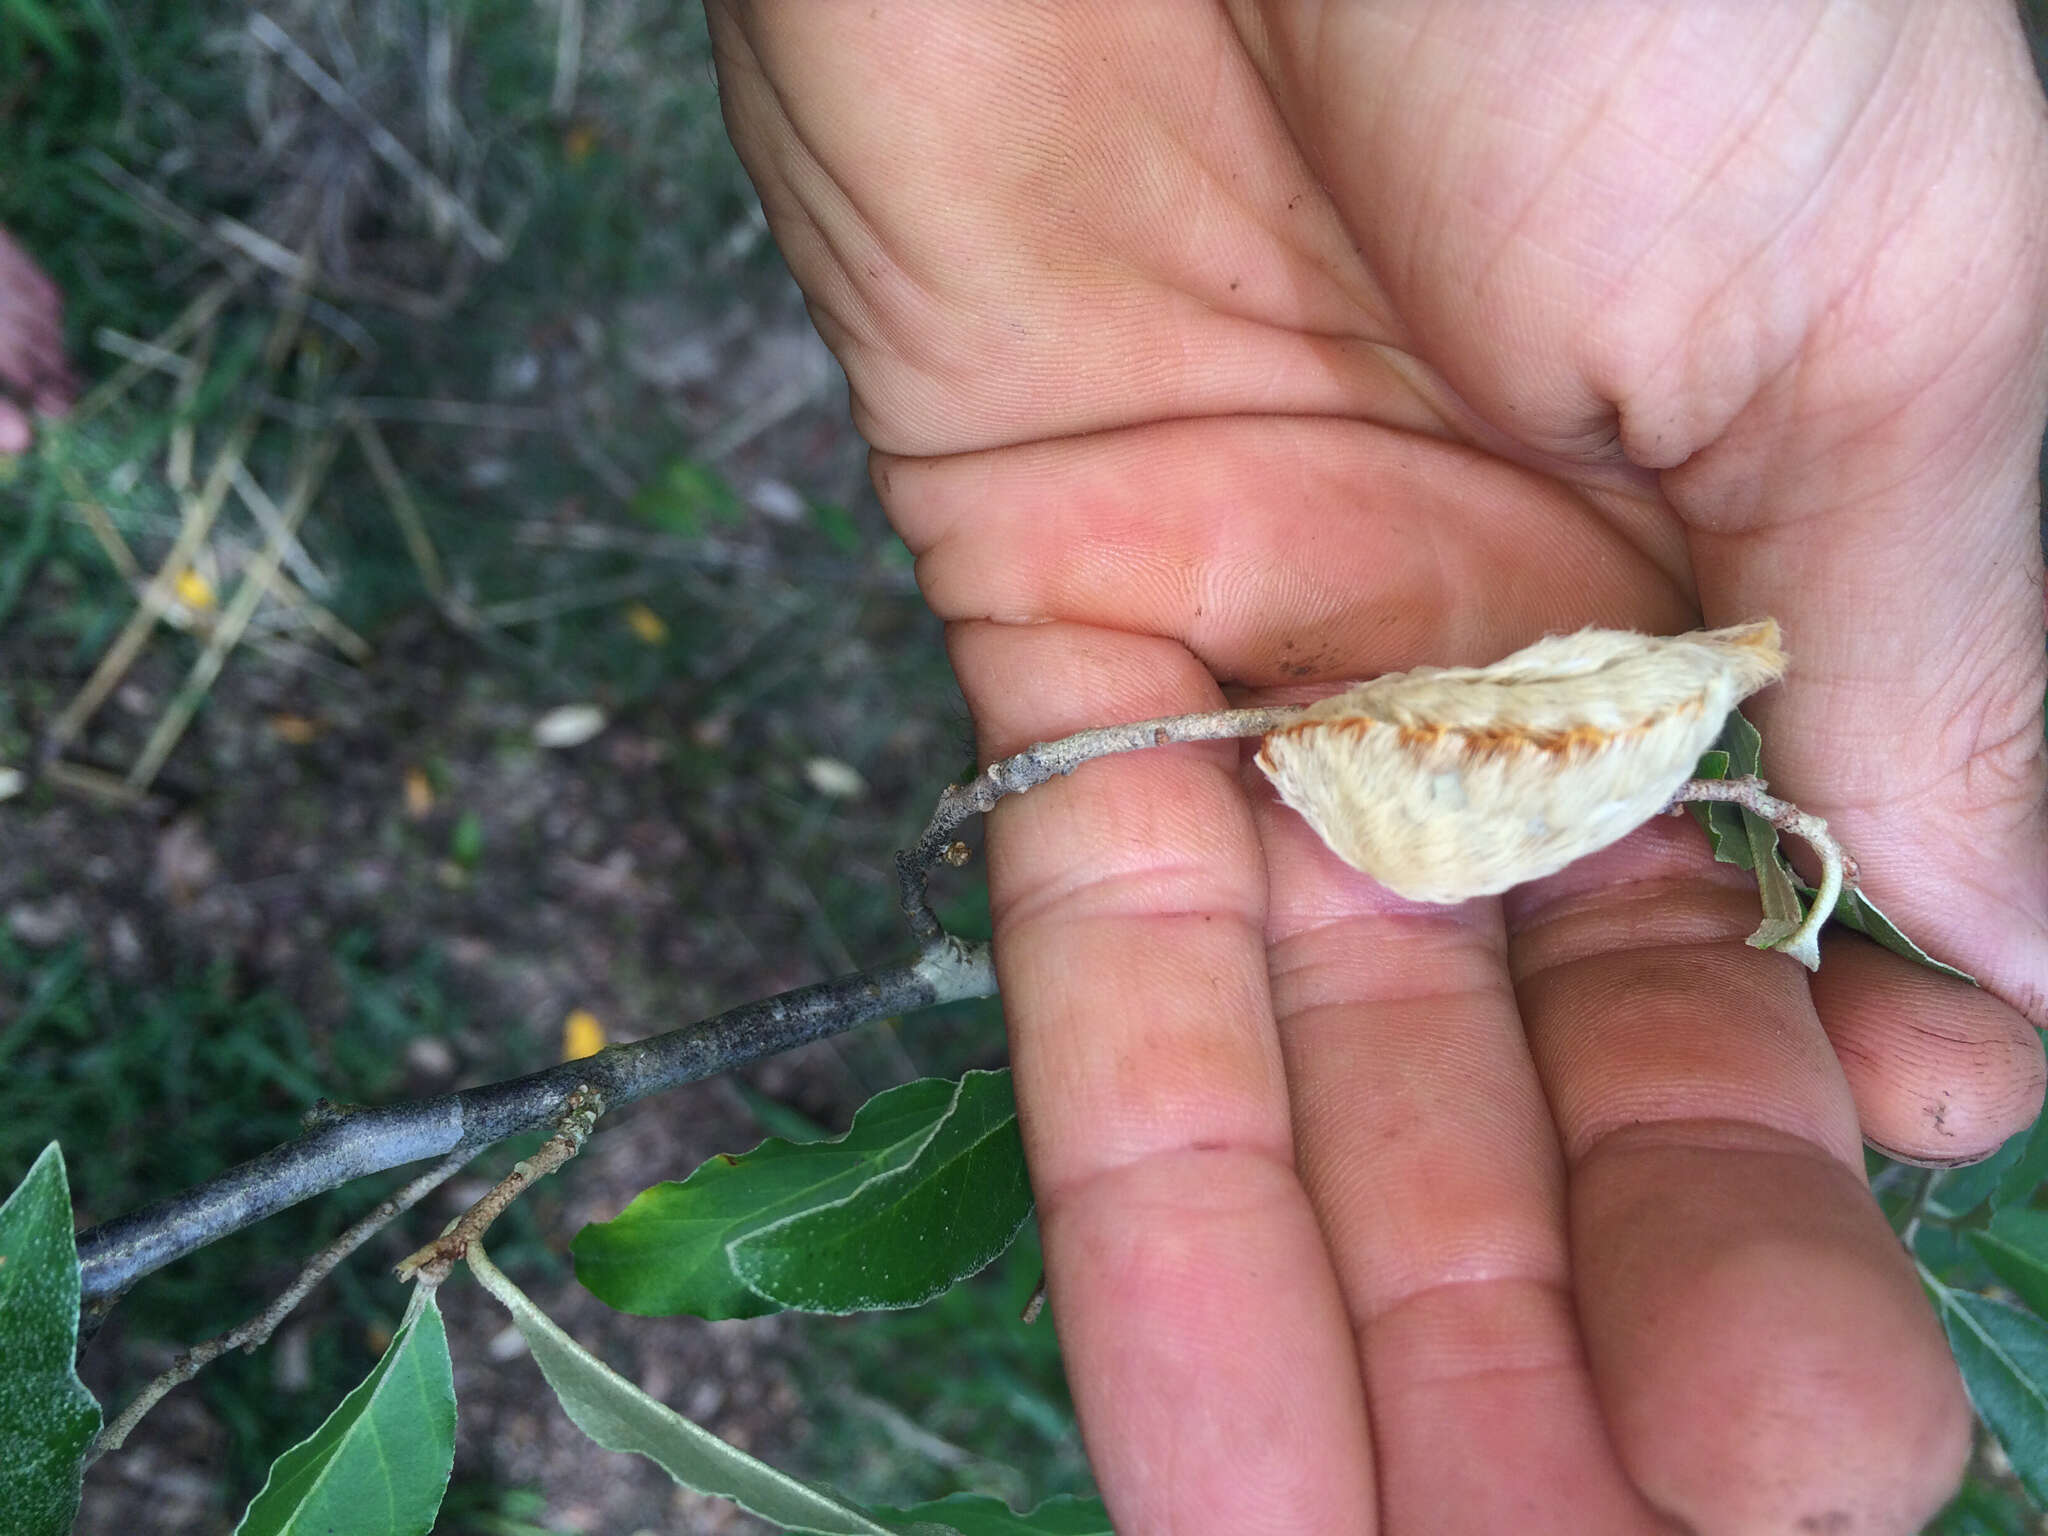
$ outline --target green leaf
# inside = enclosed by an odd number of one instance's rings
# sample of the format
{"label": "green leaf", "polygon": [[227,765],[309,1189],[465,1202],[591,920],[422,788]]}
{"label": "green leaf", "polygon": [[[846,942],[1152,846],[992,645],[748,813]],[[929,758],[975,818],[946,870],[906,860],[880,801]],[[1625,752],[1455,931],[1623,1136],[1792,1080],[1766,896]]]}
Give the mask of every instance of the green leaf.
{"label": "green leaf", "polygon": [[[609,1305],[643,1315],[695,1314],[709,1318],[756,1316],[792,1304],[789,1294],[811,1290],[788,1276],[793,1244],[816,1243],[852,1265],[871,1264],[890,1295],[929,1298],[936,1290],[987,1262],[1008,1243],[1029,1207],[1007,1073],[972,1073],[959,1084],[930,1078],[889,1090],[864,1104],[847,1134],[833,1140],[798,1145],[770,1139],[745,1155],[714,1157],[682,1181],[645,1190],[613,1221],[584,1227],[571,1245],[579,1280]],[[834,1241],[858,1224],[867,1239],[924,1251],[849,1253]],[[844,1296],[873,1287],[848,1283],[837,1269],[820,1295],[844,1311]],[[744,1274],[735,1260],[761,1234]],[[950,1199],[976,1208],[963,1213],[947,1206]],[[961,1180],[985,1181],[970,1191]],[[775,1236],[767,1230],[797,1224]]]}
{"label": "green leaf", "polygon": [[732,525],[744,521],[745,509],[724,479],[712,468],[684,457],[670,460],[634,497],[630,506],[634,514],[658,528],[684,538],[695,538],[703,532],[708,519]]}
{"label": "green leaf", "polygon": [[1115,1536],[1101,1499],[1057,1496],[1020,1515],[999,1500],[985,1495],[957,1494],[907,1509],[879,1509],[875,1516],[893,1528],[913,1530],[936,1523],[962,1536]]}
{"label": "green leaf", "polygon": [[1970,1480],[1927,1529],[1925,1536],[2035,1536],[2035,1526],[2021,1497]]}
{"label": "green leaf", "polygon": [[[1688,808],[1707,835],[1714,858],[1756,873],[1765,919],[1747,941],[1758,948],[1780,948],[1798,927],[1817,892],[1800,880],[1780,849],[1777,830],[1755,814],[1725,802],[1694,802]],[[1830,918],[1907,959],[1950,976],[1977,984],[1967,973],[1930,957],[1915,945],[1859,890],[1844,889]],[[1703,755],[1694,773],[1697,778],[1761,776],[1762,736],[1755,726],[1737,710],[1731,711],[1716,748]],[[1817,945],[1813,951],[1795,955],[1810,968],[1817,968]]]}
{"label": "green leaf", "polygon": [[727,1247],[736,1238],[785,1215],[840,1198],[870,1178],[909,1161],[928,1140],[955,1092],[953,1083],[927,1078],[884,1092],[863,1105],[845,1136],[801,1145],[770,1139],[743,1155],[719,1154],[682,1181],[660,1184],[641,1193],[613,1221],[585,1226],[570,1245],[579,1281],[610,1306],[641,1315],[662,1316],[685,1312],[712,1319],[758,1316],[780,1308],[747,1287],[732,1270]]}
{"label": "green leaf", "polygon": [[472,1244],[467,1262],[479,1281],[508,1311],[568,1418],[601,1448],[647,1456],[683,1486],[731,1500],[759,1518],[792,1530],[838,1536],[886,1536],[890,1529],[854,1503],[784,1474],[735,1448],[641,1391],[578,1345],[491,1263],[481,1245]]}
{"label": "green leaf", "polygon": [[464,868],[474,868],[481,858],[484,841],[484,832],[481,818],[475,809],[464,811],[451,830],[449,853],[451,860]]}
{"label": "green leaf", "polygon": [[984,1267],[1008,1247],[1032,1208],[1009,1073],[968,1072],[930,1138],[910,1162],[866,1181],[842,1198],[785,1216],[729,1243],[733,1271],[755,1292],[794,1309],[835,1313],[919,1305]]}
{"label": "green leaf", "polygon": [[860,527],[845,508],[829,503],[813,503],[810,509],[812,519],[827,539],[840,554],[851,555],[859,553],[863,542]]}
{"label": "green leaf", "polygon": [[235,1531],[243,1536],[423,1536],[434,1525],[452,1470],[455,1411],[451,1366],[442,1319],[430,1292],[418,1291],[412,1314],[371,1372],[312,1435],[281,1455]]}
{"label": "green leaf", "polygon": [[1738,709],[1731,710],[1719,741],[1728,758],[1728,775],[1734,777],[1761,776],[1762,742],[1761,732]]}
{"label": "green leaf", "polygon": [[[1726,802],[1692,802],[1687,807],[1707,835],[1715,859],[1750,871],[1755,868],[1750,818],[1739,806]],[[1732,711],[1719,738],[1723,744],[1703,755],[1695,769],[1695,778],[1723,778],[1757,775],[1761,752],[1761,736],[1739,711]]]}
{"label": "green leaf", "polygon": [[[1711,852],[1718,862],[1732,863],[1749,869],[1749,844],[1740,808],[1725,802],[1706,802],[1694,801],[1686,807],[1708,838]],[[1703,754],[1695,768],[1694,778],[1721,779],[1731,776],[1731,755],[1725,748],[1715,748]]]}
{"label": "green leaf", "polygon": [[1923,966],[1975,986],[1979,985],[1976,978],[1956,967],[1932,958],[1905,936],[1862,891],[1845,889],[1832,915],[1833,920],[1871,939],[1886,949]]}
{"label": "green leaf", "polygon": [[1966,1237],[1998,1278],[2034,1311],[2048,1317],[2048,1213],[2015,1207],[1998,1213],[1988,1228],[1967,1230]]}
{"label": "green leaf", "polygon": [[1929,1203],[1951,1219],[1967,1215],[1990,1199],[2007,1176],[2022,1161],[2031,1132],[2022,1132],[2009,1139],[1983,1161],[1939,1172]]}
{"label": "green leaf", "polygon": [[86,1451],[101,1422],[100,1408],[74,1372],[81,1287],[67,1177],[61,1153],[54,1141],[44,1148],[23,1180],[0,1208],[0,1508],[6,1511],[8,1528],[25,1536],[64,1536],[76,1516]]}
{"label": "green leaf", "polygon": [[1922,1277],[1933,1297],[1974,1406],[1988,1428],[1998,1437],[2023,1485],[2037,1502],[2048,1502],[2048,1323],[2009,1304],[1943,1286],[1923,1269]]}
{"label": "green leaf", "polygon": [[2042,1115],[2028,1131],[2013,1139],[2024,1142],[2022,1154],[1999,1179],[1990,1197],[1994,1212],[2010,1205],[2025,1205],[2048,1178],[2048,1115]]}

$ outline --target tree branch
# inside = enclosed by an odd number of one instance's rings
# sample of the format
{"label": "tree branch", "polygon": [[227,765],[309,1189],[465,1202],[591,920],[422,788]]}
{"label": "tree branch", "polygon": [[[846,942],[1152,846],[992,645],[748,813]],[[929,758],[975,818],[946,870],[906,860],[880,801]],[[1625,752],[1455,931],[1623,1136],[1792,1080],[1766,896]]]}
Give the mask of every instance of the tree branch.
{"label": "tree branch", "polygon": [[308,1133],[182,1193],[79,1234],[82,1300],[89,1323],[101,1319],[136,1280],[239,1229],[358,1178],[430,1158],[469,1156],[509,1137],[553,1124],[578,1086],[588,1085],[614,1108],[891,1015],[996,992],[989,947],[940,935],[910,962],[845,976],[735,1008],[714,1018],[511,1080],[399,1105],[331,1110]]}
{"label": "tree branch", "polygon": [[1830,832],[1825,821],[1769,793],[1767,784],[1760,778],[1749,776],[1735,779],[1693,779],[1682,786],[1670,802],[1673,807],[1686,802],[1719,802],[1736,804],[1771,824],[1774,828],[1807,841],[1822,865],[1822,878],[1813,901],[1799,927],[1778,946],[1812,968],[1819,967],[1818,935],[1831,916],[1845,887],[1853,891],[1860,877],[1855,860]]}
{"label": "tree branch", "polygon": [[400,1261],[394,1270],[402,1281],[417,1277],[427,1288],[438,1287],[489,1227],[527,1188],[565,1165],[580,1151],[605,1108],[600,1096],[586,1084],[579,1084],[556,1121],[556,1131],[531,1157],[520,1160],[508,1174],[437,1237]]}
{"label": "tree branch", "polygon": [[972,816],[986,813],[1004,796],[1030,790],[1097,758],[1171,744],[1262,736],[1301,713],[1306,705],[1292,704],[1220,710],[1085,730],[1055,741],[1036,743],[1013,756],[993,763],[966,783],[951,785],[943,792],[931,820],[913,848],[897,854],[901,907],[916,938],[926,943],[937,939],[944,932],[926,897],[929,872],[937,862],[964,863],[965,849],[953,842],[953,833]]}
{"label": "tree branch", "polygon": [[348,1256],[396,1218],[461,1170],[469,1158],[462,1155],[447,1159],[404,1185],[313,1256],[293,1282],[259,1313],[242,1324],[180,1354],[169,1368],[145,1385],[119,1415],[105,1424],[87,1453],[85,1467],[120,1447],[138,1424],[162,1398],[225,1353],[239,1347],[251,1352],[263,1345],[298,1304]]}

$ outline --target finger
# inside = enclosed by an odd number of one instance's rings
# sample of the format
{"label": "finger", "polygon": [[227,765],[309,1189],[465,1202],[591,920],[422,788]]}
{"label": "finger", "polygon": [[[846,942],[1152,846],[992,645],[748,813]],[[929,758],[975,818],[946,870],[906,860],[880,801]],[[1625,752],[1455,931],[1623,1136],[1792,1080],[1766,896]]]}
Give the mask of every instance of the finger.
{"label": "finger", "polygon": [[20,409],[4,399],[0,397],[0,453],[15,454],[26,452],[33,445],[33,429],[27,417]]}
{"label": "finger", "polygon": [[811,13],[729,0],[709,8],[726,119],[776,236],[852,386],[855,420],[871,444],[926,456],[1101,430],[1161,416],[1267,410],[1343,414],[1379,405],[1428,422],[1397,369],[1367,339],[1386,330],[1350,245],[1220,8],[1146,5],[830,7]]}
{"label": "finger", "polygon": [[2030,1124],[2041,1110],[2044,1074],[2040,1039],[2021,1015],[1994,995],[1939,975],[1845,932],[1824,943],[1822,968],[1808,981],[1813,1001],[1850,1086],[1864,1137],[1892,1158],[1926,1165],[1947,1166],[1988,1157],[2019,1125]]}
{"label": "finger", "polygon": [[1226,418],[1170,423],[994,453],[918,461],[876,454],[874,475],[896,525],[919,558],[919,582],[942,617],[1027,622],[1049,616],[1176,636],[1224,678],[1256,684],[1351,677],[1420,664],[1485,663],[1540,635],[1598,623],[1673,633],[1694,624],[1683,545],[1661,511],[1618,496],[1592,496],[1460,446],[1353,421]]}
{"label": "finger", "polygon": [[1854,1108],[1794,961],[1750,949],[1741,939],[1756,923],[1753,885],[1706,859],[1692,825],[1661,819],[1622,844],[1509,897],[1510,947],[1523,1016],[1570,1167],[1572,1248],[1579,1312],[1594,1377],[1623,1462],[1651,1501],[1700,1532],[1776,1529],[1914,1531],[1952,1490],[1968,1448],[1970,1419],[1951,1357],[1906,1257],[1864,1186]]}
{"label": "finger", "polygon": [[2038,1024],[2048,1023],[2048,819],[2041,707],[2048,670],[2043,648],[2037,486],[2044,403],[2043,332],[2048,323],[2048,254],[2037,234],[2048,209],[2048,149],[2039,132],[2042,99],[2014,11],[1994,3],[1908,9],[1899,48],[1942,65],[1886,79],[1864,117],[1886,140],[1850,150],[1830,226],[1843,285],[1812,318],[1796,363],[1765,379],[1722,434],[1665,479],[1675,506],[1690,520],[1702,599],[1709,616],[1768,608],[1784,620],[1794,667],[1786,688],[1759,701],[1770,773],[1783,791],[1827,817],[1863,862],[1871,894],[1929,951],[1968,970]]}
{"label": "finger", "polygon": [[[1222,1533],[1370,1530],[1373,1495],[1362,1401],[1344,1314],[1315,1220],[1293,1171],[1285,1082],[1272,1029],[1263,940],[1264,876],[1235,772],[1234,742],[1108,758],[996,808],[988,829],[994,936],[1025,1140],[1046,1243],[1049,1293],[1093,1466],[1113,1515],[1130,1528]],[[1179,645],[1069,624],[1011,627],[968,623],[949,630],[953,659],[988,755],[1084,726],[1217,706],[1214,682]]]}
{"label": "finger", "polygon": [[[1532,447],[1602,465],[1619,453],[1664,471],[1661,488],[1691,527],[1702,610],[1713,624],[1772,613],[1785,625],[1794,668],[1788,685],[1758,699],[1774,783],[1830,820],[1862,856],[1875,897],[1931,950],[1971,971],[2038,1024],[2048,1023],[2048,817],[2043,810],[2041,575],[2035,502],[2048,305],[2048,142],[2040,135],[2041,97],[2015,11],[1997,0],[1924,7],[1776,6],[1757,14],[1580,6],[1569,23],[1472,4],[1416,8],[1238,8],[1251,48],[1426,357],[1479,413]],[[1534,72],[1557,86],[1528,100],[1511,87]],[[1771,81],[1748,95],[1715,88],[1728,77]]]}
{"label": "finger", "polygon": [[1643,1532],[1662,1524],[1627,1480],[1608,1440],[1573,1314],[1562,1159],[1515,1009],[1498,902],[1479,901],[1448,909],[1405,902],[1339,862],[1300,818],[1265,792],[1254,804],[1269,870],[1273,989],[1293,1101],[1298,1165],[1332,1249],[1365,1374],[1386,1530],[1398,1532]]}

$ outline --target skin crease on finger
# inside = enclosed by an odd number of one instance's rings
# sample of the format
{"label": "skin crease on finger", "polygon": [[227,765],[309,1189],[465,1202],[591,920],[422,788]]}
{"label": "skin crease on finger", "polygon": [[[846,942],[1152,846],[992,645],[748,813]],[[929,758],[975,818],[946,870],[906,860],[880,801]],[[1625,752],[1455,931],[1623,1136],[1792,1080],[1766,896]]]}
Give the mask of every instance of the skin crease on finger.
{"label": "skin crease on finger", "polygon": [[[1765,997],[1719,1051],[1689,988],[1753,989],[1791,964],[1744,949],[1727,888],[1692,914],[1697,973],[1652,941],[1647,886],[1622,875],[1590,952],[1555,967],[1591,1008],[1576,1048],[1559,1048],[1570,985],[1529,988],[1529,1062],[1478,1107],[1445,1093],[1441,1147],[1485,1147],[1488,1116],[1589,1112],[1562,1135],[1579,1191],[1551,1236],[1600,1268],[1573,1292],[1581,1346],[1561,1349],[1533,1305],[1508,1332],[1605,1418],[1549,1414],[1585,1466],[1616,1454],[1640,1489],[1702,1530],[1913,1530],[1955,1470],[1960,1400],[1931,1319],[1853,1174],[1856,1108],[1906,1131],[1936,1103],[1960,1140],[1996,1141],[2039,1093],[2038,1046],[2009,1003],[2039,1004],[2047,888],[2039,814],[2040,590],[2027,490],[2040,416],[2043,191],[2038,96],[2003,2],[1551,7],[1466,3],[1212,8],[1132,0],[1045,8],[714,6],[728,120],[822,329],[846,364],[885,505],[914,544],[989,752],[1075,727],[1210,704],[1217,681],[1345,680],[1419,662],[1478,663],[1583,621],[1666,631],[1777,615],[1796,666],[1768,723],[1774,780],[1847,832],[1888,911],[2006,999],[1992,1010],[1929,991],[1883,1007],[1886,972],[1850,965],[1844,987]],[[1297,1122],[1333,1078],[1263,1041],[1254,849],[1211,747],[1098,764],[998,810],[989,827],[998,951],[1034,1179],[1045,1182],[1051,1298],[1098,1472],[1121,1530],[1364,1529],[1420,1486],[1444,1499],[1433,1531],[1511,1504],[1512,1418],[1480,1369],[1447,1436],[1462,1458],[1432,1478],[1393,1423],[1360,1421],[1397,1389],[1398,1345],[1368,1346],[1347,1387],[1332,1375],[1362,1263],[1387,1250],[1457,1252],[1425,1180],[1398,1184],[1410,1227],[1336,1242],[1332,1183],[1313,1173]],[[1352,1435],[1385,1463],[1312,1517],[1259,1502],[1256,1486],[1322,1488]],[[1377,1081],[1417,1081],[1390,1014],[1360,1007]],[[1584,1131],[1605,1101],[1686,1133],[1674,1148]],[[1232,1439],[1230,1403],[1270,1435]],[[1702,1107],[1689,1075],[1705,1070],[1724,1098]],[[1744,1392],[1772,1410],[1740,1433]]]}

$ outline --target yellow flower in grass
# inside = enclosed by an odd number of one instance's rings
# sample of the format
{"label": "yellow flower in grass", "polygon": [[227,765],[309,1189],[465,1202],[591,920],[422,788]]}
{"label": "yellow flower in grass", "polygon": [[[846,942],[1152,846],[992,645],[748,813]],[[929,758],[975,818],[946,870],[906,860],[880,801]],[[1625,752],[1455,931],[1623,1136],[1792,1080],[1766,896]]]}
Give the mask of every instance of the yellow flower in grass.
{"label": "yellow flower in grass", "polygon": [[668,627],[663,619],[644,603],[634,602],[625,609],[626,622],[636,637],[649,646],[660,645],[668,637]]}
{"label": "yellow flower in grass", "polygon": [[195,612],[208,610],[214,607],[217,601],[214,589],[205,576],[193,568],[187,567],[178,574],[174,582],[174,592],[178,600],[187,608]]}
{"label": "yellow flower in grass", "polygon": [[593,1056],[605,1047],[606,1041],[604,1026],[594,1013],[579,1007],[568,1014],[563,1025],[562,1059],[567,1062]]}

